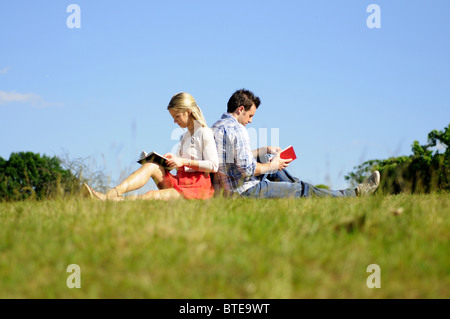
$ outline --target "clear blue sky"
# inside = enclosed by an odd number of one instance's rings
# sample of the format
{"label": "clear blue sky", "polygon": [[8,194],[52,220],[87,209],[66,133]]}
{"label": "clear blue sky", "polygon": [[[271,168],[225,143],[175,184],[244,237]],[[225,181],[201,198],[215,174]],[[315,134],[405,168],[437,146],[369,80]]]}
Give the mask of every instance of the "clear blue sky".
{"label": "clear blue sky", "polygon": [[[248,129],[256,131],[267,129],[267,142],[260,138],[260,147],[271,143],[271,131],[278,130],[280,147],[293,145],[299,158],[289,166],[293,174],[312,184],[325,183],[336,189],[348,186],[343,176],[363,161],[411,154],[412,141],[426,142],[427,133],[434,129],[442,130],[450,121],[450,1],[360,1],[298,1],[142,1],[30,1],[1,1],[0,8],[0,156],[7,159],[12,152],[31,151],[52,156],[68,153],[71,158],[89,157],[91,166],[111,176],[113,184],[139,167],[136,161],[141,150],[169,153],[176,145],[179,132],[166,108],[171,96],[182,91],[191,93],[203,110],[210,126],[225,112],[228,99],[237,88],[248,88],[260,97],[262,103]],[[368,28],[366,21],[370,14],[366,9],[371,3],[380,5],[381,28]],[[71,13],[65,11],[71,3],[79,5],[81,28],[68,28],[66,21]]]}

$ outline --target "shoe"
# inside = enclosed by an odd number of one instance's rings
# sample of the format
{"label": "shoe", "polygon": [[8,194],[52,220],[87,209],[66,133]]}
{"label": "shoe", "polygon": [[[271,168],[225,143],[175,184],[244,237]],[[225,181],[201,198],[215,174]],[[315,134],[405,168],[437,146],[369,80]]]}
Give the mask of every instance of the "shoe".
{"label": "shoe", "polygon": [[90,197],[92,199],[94,198],[94,194],[93,194],[90,186],[89,186],[85,183],[83,183],[83,187],[82,191],[83,197]]}
{"label": "shoe", "polygon": [[371,176],[362,183],[358,185],[355,189],[357,196],[369,195],[375,192],[375,191],[378,187],[380,182],[380,175],[379,171],[374,171]]}

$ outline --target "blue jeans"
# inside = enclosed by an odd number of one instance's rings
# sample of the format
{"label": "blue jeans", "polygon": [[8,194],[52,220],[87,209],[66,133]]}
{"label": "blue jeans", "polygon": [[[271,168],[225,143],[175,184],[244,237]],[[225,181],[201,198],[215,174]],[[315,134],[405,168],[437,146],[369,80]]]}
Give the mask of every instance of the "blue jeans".
{"label": "blue jeans", "polygon": [[297,197],[311,197],[309,196],[323,197],[327,196],[332,197],[356,197],[356,193],[353,189],[341,190],[330,190],[317,188],[310,184],[306,183],[291,175],[285,169],[276,173],[257,176],[260,181],[258,184],[245,191],[240,196],[258,198],[274,198]]}

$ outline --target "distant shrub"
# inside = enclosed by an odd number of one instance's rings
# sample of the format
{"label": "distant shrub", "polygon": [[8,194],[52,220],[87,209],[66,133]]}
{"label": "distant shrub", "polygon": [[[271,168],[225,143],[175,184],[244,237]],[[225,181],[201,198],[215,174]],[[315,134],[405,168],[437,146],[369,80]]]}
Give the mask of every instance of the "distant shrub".
{"label": "distant shrub", "polygon": [[23,200],[30,198],[36,199],[53,198],[60,196],[67,193],[72,193],[80,188],[80,180],[75,177],[70,170],[62,169],[60,159],[56,157],[50,157],[30,152],[11,153],[9,160],[0,159],[0,200],[5,201]]}
{"label": "distant shrub", "polygon": [[[394,157],[383,160],[369,160],[354,168],[355,172],[351,172],[344,178],[354,184],[361,183],[369,174],[372,170],[378,170],[381,175],[380,189],[384,192],[389,193],[398,193],[402,192],[411,193],[426,193],[443,190],[450,191],[450,124],[442,131],[434,130],[428,134],[428,144],[421,146],[417,140],[412,145],[412,150],[413,154],[409,156]],[[439,149],[431,150],[438,145],[445,150],[441,153]]]}

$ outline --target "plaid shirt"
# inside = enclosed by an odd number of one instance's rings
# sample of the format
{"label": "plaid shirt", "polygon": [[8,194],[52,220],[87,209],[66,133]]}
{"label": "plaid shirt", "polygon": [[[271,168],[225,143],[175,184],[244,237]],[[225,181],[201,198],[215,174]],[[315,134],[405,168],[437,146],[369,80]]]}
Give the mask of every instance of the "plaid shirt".
{"label": "plaid shirt", "polygon": [[257,184],[260,181],[254,177],[256,166],[256,161],[251,152],[249,135],[245,127],[241,124],[229,113],[224,113],[221,118],[212,127],[213,131],[219,158],[219,169],[214,178],[214,185],[217,190],[220,187],[224,189],[226,196],[235,193],[240,194]]}

